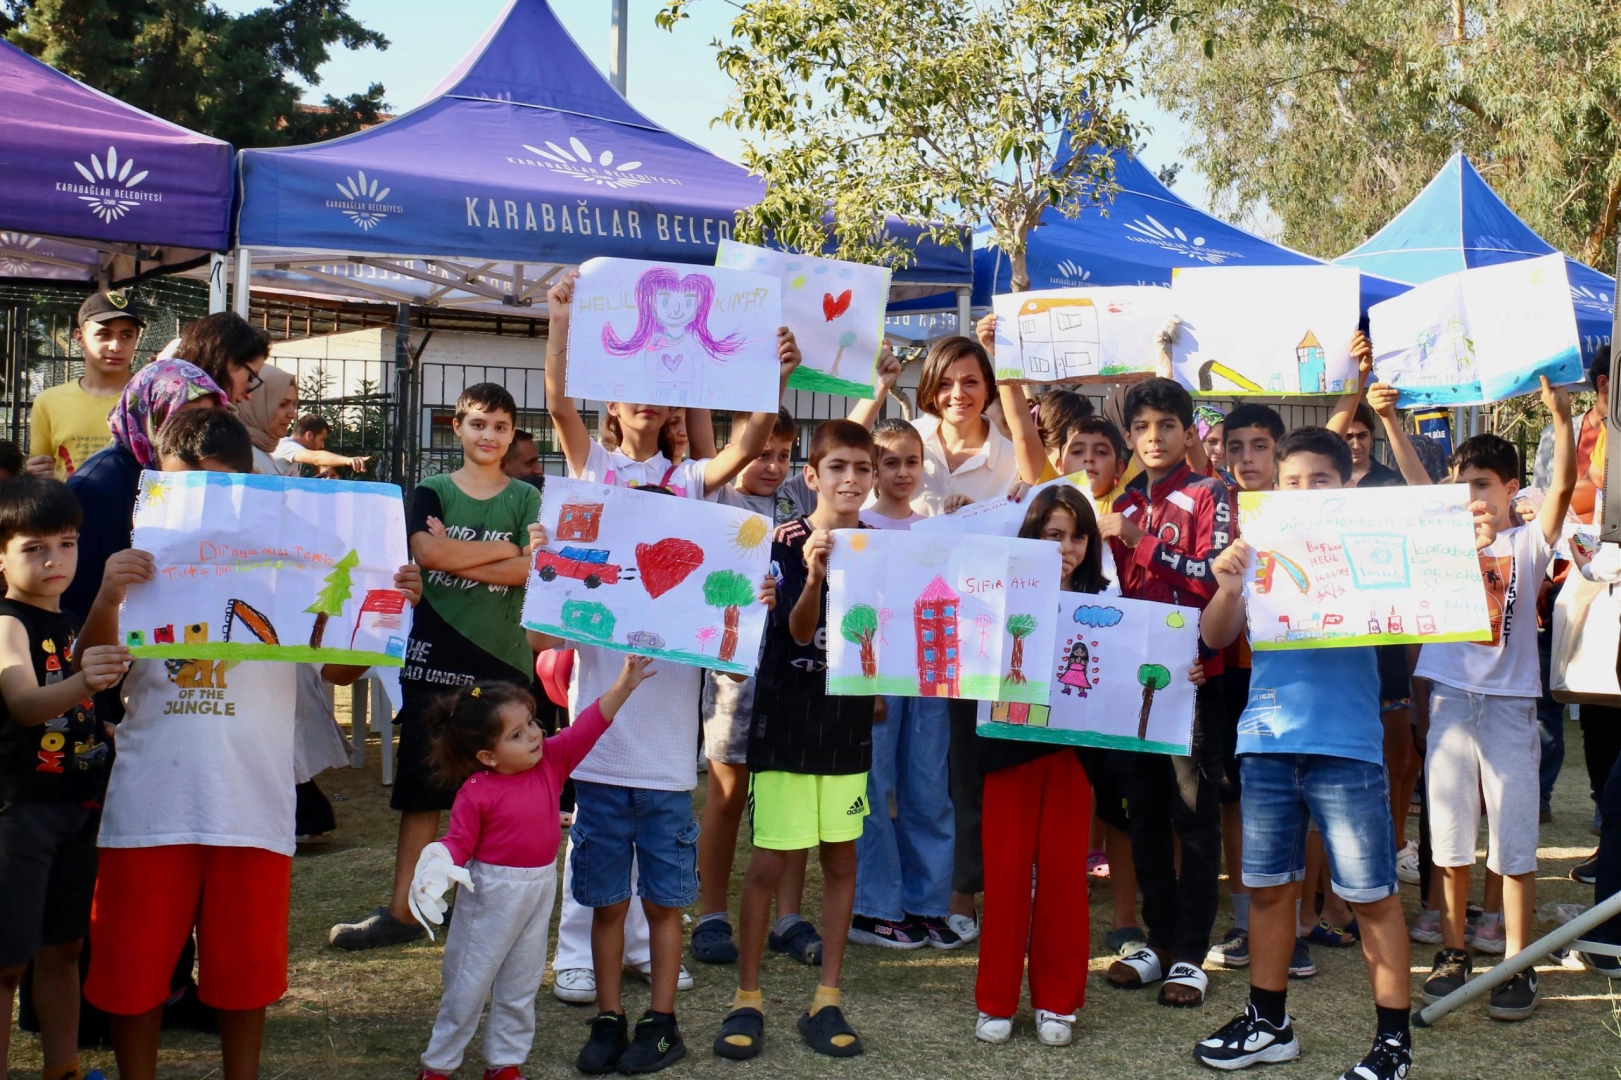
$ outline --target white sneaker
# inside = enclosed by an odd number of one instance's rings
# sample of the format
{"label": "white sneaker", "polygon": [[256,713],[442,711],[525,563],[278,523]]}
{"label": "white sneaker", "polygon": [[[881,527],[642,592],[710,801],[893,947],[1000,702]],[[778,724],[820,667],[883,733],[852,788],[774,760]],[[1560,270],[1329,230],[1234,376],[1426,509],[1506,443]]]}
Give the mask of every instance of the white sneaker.
{"label": "white sneaker", "polygon": [[961,939],[961,944],[966,944],[976,940],[980,935],[979,921],[977,917],[972,918],[958,914],[947,914],[946,919],[947,926]]}
{"label": "white sneaker", "polygon": [[[626,965],[625,970],[640,980],[650,983],[652,976],[652,962],[650,961],[640,965]],[[694,979],[684,964],[680,968],[677,983],[677,991],[688,991],[693,989],[695,985]]]}
{"label": "white sneaker", "polygon": [[1012,1027],[1011,1018],[998,1018],[980,1011],[975,1027],[975,1038],[988,1043],[997,1044],[1007,1043],[1011,1039]]}
{"label": "white sneaker", "polygon": [[1054,1046],[1068,1046],[1072,1039],[1072,1026],[1075,1020],[1074,1014],[1062,1015],[1044,1010],[1037,1009],[1035,1014],[1038,1040],[1045,1045]]}
{"label": "white sneaker", "polygon": [[594,971],[589,968],[573,968],[555,971],[554,996],[560,1001],[572,1004],[588,1004],[595,1001],[597,995]]}
{"label": "white sneaker", "polygon": [[1412,885],[1417,885],[1421,883],[1418,847],[1414,841],[1408,840],[1398,853],[1397,860],[1397,872],[1398,878],[1401,882]]}

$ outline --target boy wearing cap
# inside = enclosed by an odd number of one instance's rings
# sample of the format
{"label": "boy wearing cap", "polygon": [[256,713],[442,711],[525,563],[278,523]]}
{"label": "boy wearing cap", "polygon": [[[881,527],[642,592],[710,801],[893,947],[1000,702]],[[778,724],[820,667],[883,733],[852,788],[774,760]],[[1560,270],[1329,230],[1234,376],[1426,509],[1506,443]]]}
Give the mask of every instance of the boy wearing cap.
{"label": "boy wearing cap", "polygon": [[82,378],[46,389],[34,400],[31,416],[29,473],[64,480],[91,455],[112,441],[106,418],[132,376],[131,365],[144,325],[132,298],[119,289],[93,293],[80,307],[73,336],[82,348],[86,368]]}

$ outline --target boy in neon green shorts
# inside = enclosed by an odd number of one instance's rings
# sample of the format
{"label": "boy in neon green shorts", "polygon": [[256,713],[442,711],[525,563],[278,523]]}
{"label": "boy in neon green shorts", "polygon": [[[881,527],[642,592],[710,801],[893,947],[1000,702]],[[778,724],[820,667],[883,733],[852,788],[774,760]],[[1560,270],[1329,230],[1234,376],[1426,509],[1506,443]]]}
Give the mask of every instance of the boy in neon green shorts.
{"label": "boy in neon green shorts", "polygon": [[740,987],[713,1045],[718,1056],[739,1060],[757,1056],[763,1041],[764,1022],[759,976],[772,898],[792,852],[817,847],[824,877],[822,974],[812,1006],[798,1019],[799,1032],[813,1050],[834,1057],[850,1057],[863,1052],[860,1040],[839,1008],[839,979],[854,902],[857,845],[868,811],[866,788],[872,753],[873,697],[831,697],[826,694],[826,562],[834,542],[831,530],[861,527],[858,515],[873,485],[874,445],[868,430],[847,420],[821,423],[813,435],[805,478],[818,497],[816,511],[779,526],[772,542],[772,572],[777,582],[777,601],[768,625],[764,655],[758,673],[748,751],[751,784],[749,810],[754,848],[740,896]]}

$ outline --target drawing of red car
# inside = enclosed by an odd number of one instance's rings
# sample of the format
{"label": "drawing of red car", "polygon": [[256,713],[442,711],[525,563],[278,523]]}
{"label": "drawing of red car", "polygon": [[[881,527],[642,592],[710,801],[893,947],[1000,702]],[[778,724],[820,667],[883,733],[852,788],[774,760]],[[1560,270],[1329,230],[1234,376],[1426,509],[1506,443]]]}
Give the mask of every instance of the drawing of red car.
{"label": "drawing of red car", "polygon": [[589,590],[604,584],[617,584],[622,568],[607,562],[608,551],[601,549],[564,547],[555,552],[544,548],[536,550],[534,557],[535,571],[543,581],[550,582],[561,576],[582,581]]}

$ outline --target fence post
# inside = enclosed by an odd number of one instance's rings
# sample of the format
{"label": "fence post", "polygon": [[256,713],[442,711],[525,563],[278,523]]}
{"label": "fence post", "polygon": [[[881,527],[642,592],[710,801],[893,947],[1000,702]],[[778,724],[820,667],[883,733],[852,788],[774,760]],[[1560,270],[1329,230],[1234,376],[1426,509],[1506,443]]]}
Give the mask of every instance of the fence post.
{"label": "fence post", "polygon": [[391,480],[408,490],[405,466],[407,425],[416,422],[410,408],[411,366],[409,344],[409,303],[398,303],[396,312],[394,348],[395,346],[395,426],[393,435]]}

